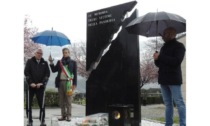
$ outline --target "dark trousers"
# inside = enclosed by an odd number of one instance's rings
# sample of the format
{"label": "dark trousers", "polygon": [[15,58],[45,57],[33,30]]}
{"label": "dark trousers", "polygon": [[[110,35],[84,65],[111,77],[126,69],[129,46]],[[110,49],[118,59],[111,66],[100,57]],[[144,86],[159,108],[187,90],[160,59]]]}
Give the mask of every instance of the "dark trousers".
{"label": "dark trousers", "polygon": [[[44,88],[36,89],[36,88],[34,89],[30,88],[29,91],[29,110],[28,108],[29,114],[29,122],[33,122],[32,117],[32,108],[33,98],[35,94],[36,96],[40,110],[39,119],[41,122],[41,118],[43,119],[42,122],[45,120],[45,105],[43,106],[43,110],[42,110],[42,105],[44,92]],[[42,117],[43,116],[42,118],[41,116],[42,112],[43,111],[43,113]]]}
{"label": "dark trousers", "polygon": [[23,91],[25,92],[26,105],[26,115],[28,119],[28,90]]}

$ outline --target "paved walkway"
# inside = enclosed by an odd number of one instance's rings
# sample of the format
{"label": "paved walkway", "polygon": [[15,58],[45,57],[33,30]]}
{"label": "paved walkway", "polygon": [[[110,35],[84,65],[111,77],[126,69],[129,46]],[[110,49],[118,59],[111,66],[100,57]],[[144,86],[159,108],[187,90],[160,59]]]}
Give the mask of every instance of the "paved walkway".
{"label": "paved walkway", "polygon": [[[142,126],[164,126],[164,124],[153,120],[155,118],[164,117],[164,109],[165,109],[164,105],[160,104],[156,105],[151,105],[143,106],[141,107],[142,119]],[[60,108],[46,108],[46,116],[45,121],[47,125],[48,126],[54,126],[52,123],[54,119],[58,119],[55,117],[60,117]],[[76,118],[74,119],[79,119],[76,117],[84,117],[85,115],[85,106],[74,104],[72,104],[72,116]],[[38,118],[39,116],[39,109],[34,109],[32,110],[33,114],[32,113],[33,121],[33,126],[39,126],[40,124],[40,122]],[[27,122],[27,119],[25,111],[24,113],[24,125],[26,126]],[[175,109],[175,115],[179,116],[178,115],[177,109]],[[70,121],[68,126],[74,126],[70,124],[71,123]],[[67,124],[69,122],[64,121],[65,122],[62,122]],[[72,121],[74,120],[73,118]]]}
{"label": "paved walkway", "polygon": [[[51,126],[51,121],[52,117],[56,116],[60,117],[58,116],[61,116],[61,109],[59,108],[46,108],[45,111],[45,124],[46,122],[47,126]],[[72,104],[72,115],[75,117],[81,117],[85,116],[85,106],[74,104]],[[32,110],[33,126],[39,126],[40,124],[40,122],[38,118],[39,118],[39,109],[34,109]],[[25,111],[24,113],[24,125],[26,126],[28,120],[27,119]]]}
{"label": "paved walkway", "polygon": [[[151,105],[141,106],[141,111],[142,119],[147,118],[145,119],[150,119],[155,120],[153,119],[164,117],[165,115],[165,106],[162,104],[157,104],[155,105]],[[177,108],[174,108],[174,116],[178,116],[178,112]]]}

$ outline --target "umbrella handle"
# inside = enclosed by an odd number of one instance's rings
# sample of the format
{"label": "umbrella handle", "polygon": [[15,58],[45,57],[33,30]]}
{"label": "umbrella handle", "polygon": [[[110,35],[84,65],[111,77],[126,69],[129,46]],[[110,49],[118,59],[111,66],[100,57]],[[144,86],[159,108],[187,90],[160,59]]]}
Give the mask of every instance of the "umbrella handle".
{"label": "umbrella handle", "polygon": [[53,60],[55,59],[51,57],[51,52],[48,60],[51,62],[55,61]]}

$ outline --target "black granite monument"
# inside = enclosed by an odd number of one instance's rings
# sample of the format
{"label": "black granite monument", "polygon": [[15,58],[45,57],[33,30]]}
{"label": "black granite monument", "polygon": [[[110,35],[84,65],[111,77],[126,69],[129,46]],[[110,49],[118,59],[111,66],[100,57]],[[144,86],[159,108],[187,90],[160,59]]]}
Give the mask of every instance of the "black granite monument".
{"label": "black granite monument", "polygon": [[[86,115],[104,112],[108,113],[118,106],[124,108],[121,110],[125,110],[130,112],[133,114],[129,114],[129,121],[128,121],[131,126],[139,126],[141,118],[140,105],[140,77],[139,54],[139,45],[138,36],[130,34],[125,30],[125,26],[132,20],[137,17],[136,11],[128,18],[124,20],[125,14],[133,9],[137,2],[133,1],[128,3],[127,3],[103,9],[87,13],[87,59],[86,69],[91,72],[91,73],[86,83]],[[110,126],[117,126],[122,124],[111,120]],[[112,40],[113,36],[121,27],[121,29],[115,40]],[[104,49],[109,45],[109,49],[103,55]],[[124,109],[126,105],[126,109]]]}

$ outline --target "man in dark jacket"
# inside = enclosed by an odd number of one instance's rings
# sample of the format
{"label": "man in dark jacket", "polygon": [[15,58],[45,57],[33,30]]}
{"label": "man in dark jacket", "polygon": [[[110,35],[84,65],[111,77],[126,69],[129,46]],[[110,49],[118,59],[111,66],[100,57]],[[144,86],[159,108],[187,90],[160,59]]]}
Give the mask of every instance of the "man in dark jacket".
{"label": "man in dark jacket", "polygon": [[173,124],[173,111],[174,107],[173,104],[173,100],[174,100],[177,106],[180,120],[180,126],[186,126],[186,109],[184,101],[182,96],[181,89],[182,79],[181,64],[183,60],[185,53],[185,49],[184,45],[176,40],[176,31],[174,28],[170,27],[165,29],[162,38],[165,42],[159,53],[158,52],[154,53],[153,57],[155,61],[155,66],[159,67],[158,76],[158,82],[161,86],[161,90],[164,103],[166,107],[165,114],[166,122],[166,126],[172,126]]}
{"label": "man in dark jacket", "polygon": [[[33,123],[32,116],[32,110],[31,108],[33,100],[34,94],[36,94],[37,99],[40,110],[40,113],[39,118],[41,122],[41,125],[43,126],[47,125],[45,123],[44,117],[45,119],[45,106],[42,111],[42,105],[44,92],[44,91],[46,84],[50,75],[50,72],[48,64],[42,57],[43,53],[42,49],[39,49],[35,52],[35,56],[28,60],[25,67],[24,73],[27,79],[27,82],[29,86],[29,120],[28,125],[32,126],[32,121]],[[42,118],[41,116],[42,112],[43,112]]]}
{"label": "man in dark jacket", "polygon": [[[63,57],[62,59],[58,61],[56,65],[53,64],[53,60],[51,56],[49,57],[50,65],[52,72],[58,72],[55,83],[57,88],[58,88],[59,98],[61,110],[61,113],[62,117],[57,120],[61,121],[64,120],[71,121],[71,111],[72,95],[67,93],[67,85],[70,80],[72,84],[72,92],[73,92],[77,85],[77,65],[75,61],[70,58],[70,50],[67,48],[63,48],[62,53],[63,51]],[[74,75],[72,77],[68,76],[70,75]],[[69,75],[66,74],[69,73]]]}

